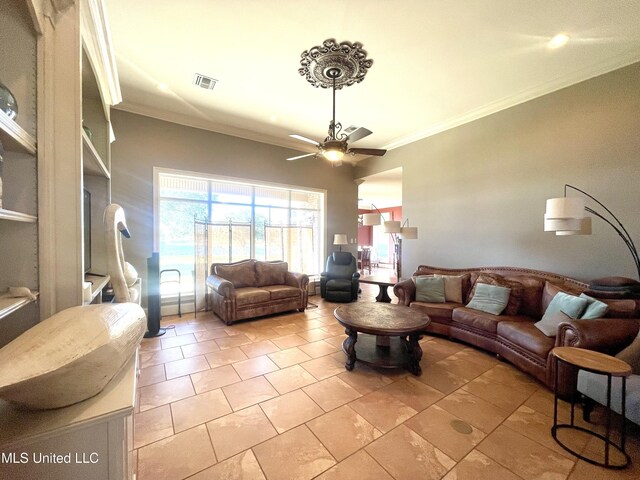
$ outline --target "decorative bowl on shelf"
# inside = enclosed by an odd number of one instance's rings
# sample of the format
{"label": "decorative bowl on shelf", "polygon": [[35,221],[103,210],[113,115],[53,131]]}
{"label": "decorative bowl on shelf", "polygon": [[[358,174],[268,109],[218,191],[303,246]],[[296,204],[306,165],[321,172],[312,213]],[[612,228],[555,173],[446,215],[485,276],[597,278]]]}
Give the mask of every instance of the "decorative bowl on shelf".
{"label": "decorative bowl on shelf", "polygon": [[9,89],[0,81],[0,109],[11,119],[15,119],[18,113],[18,107],[15,98]]}
{"label": "decorative bowl on shelf", "polygon": [[146,329],[146,315],[139,305],[131,303],[103,304],[73,307],[62,311],[39,323],[0,349],[0,398],[29,409],[46,409],[63,407],[82,401],[99,393],[120,370],[135,353]]}

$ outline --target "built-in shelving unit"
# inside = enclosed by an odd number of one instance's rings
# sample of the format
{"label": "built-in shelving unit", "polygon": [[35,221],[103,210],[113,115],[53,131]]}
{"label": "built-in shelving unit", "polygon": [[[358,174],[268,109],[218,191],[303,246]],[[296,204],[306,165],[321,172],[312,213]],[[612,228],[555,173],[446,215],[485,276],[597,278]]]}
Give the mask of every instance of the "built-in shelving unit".
{"label": "built-in shelving unit", "polygon": [[105,177],[106,179],[110,179],[110,173],[100,155],[89,138],[85,131],[82,131],[83,149],[83,173],[86,175],[92,175]]}
{"label": "built-in shelving unit", "polygon": [[39,27],[34,21],[31,1],[0,0],[0,82],[12,92],[18,107],[17,115],[11,118],[4,112],[0,110],[0,138],[4,151],[1,168],[2,187],[0,192],[0,347],[39,321],[38,303],[28,298],[9,298],[8,287],[26,287],[37,294],[39,289],[38,236],[38,168],[37,127],[38,121],[37,100]]}

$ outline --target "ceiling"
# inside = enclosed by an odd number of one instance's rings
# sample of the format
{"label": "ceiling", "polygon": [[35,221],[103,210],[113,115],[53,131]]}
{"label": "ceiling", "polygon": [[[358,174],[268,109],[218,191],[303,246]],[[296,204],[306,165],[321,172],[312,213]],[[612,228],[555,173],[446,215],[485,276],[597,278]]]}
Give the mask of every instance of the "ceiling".
{"label": "ceiling", "polygon": [[[616,2],[614,7],[610,0],[505,0],[444,2],[440,0],[327,0],[320,2],[305,0],[182,0],[106,0],[123,97],[121,109],[215,131],[290,148],[303,153],[316,151],[314,146],[287,137],[292,132],[320,141],[326,136],[331,113],[331,91],[312,87],[298,72],[300,54],[328,38],[361,42],[374,62],[363,82],[337,91],[336,119],[345,126],[364,126],[375,132],[354,146],[392,149],[591,77],[640,60],[640,0]],[[213,91],[204,90],[191,84],[196,72],[219,80]],[[569,35],[571,40],[562,48],[550,49],[547,42],[560,31]],[[309,156],[299,162],[319,161]]]}

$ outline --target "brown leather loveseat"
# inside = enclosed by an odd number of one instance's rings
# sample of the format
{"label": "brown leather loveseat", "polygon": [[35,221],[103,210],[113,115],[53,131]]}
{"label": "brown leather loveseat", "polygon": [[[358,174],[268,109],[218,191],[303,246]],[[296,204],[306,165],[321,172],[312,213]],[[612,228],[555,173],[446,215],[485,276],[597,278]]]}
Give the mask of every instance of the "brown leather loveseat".
{"label": "brown leather loveseat", "polygon": [[[462,269],[448,269],[421,265],[412,276],[433,275],[462,276],[462,303],[434,303],[416,302],[416,283],[411,279],[396,284],[393,289],[401,304],[411,306],[429,315],[432,320],[428,330],[451,337],[494,352],[547,385],[553,388],[554,368],[549,352],[556,346],[573,346],[615,354],[631,343],[639,331],[640,301],[632,299],[597,299],[608,304],[609,308],[605,316],[598,319],[579,319],[560,323],[556,337],[548,337],[534,325],[541,318],[552,299],[560,291],[576,295],[588,290],[588,285],[573,279],[552,273],[522,268],[500,267],[485,267]],[[471,298],[475,282],[506,286],[511,288],[510,302],[514,295],[518,297],[517,305],[507,305],[508,314],[495,315],[465,307]],[[576,372],[567,368],[560,371],[561,395],[566,396],[575,390]]]}
{"label": "brown leather loveseat", "polygon": [[210,304],[215,314],[219,316],[227,325],[231,325],[234,321],[287,311],[294,310],[304,311],[307,305],[309,280],[307,274],[288,272],[288,264],[283,261],[259,261],[251,259],[232,263],[215,263],[211,265],[210,274],[207,279],[207,284],[210,294]]}

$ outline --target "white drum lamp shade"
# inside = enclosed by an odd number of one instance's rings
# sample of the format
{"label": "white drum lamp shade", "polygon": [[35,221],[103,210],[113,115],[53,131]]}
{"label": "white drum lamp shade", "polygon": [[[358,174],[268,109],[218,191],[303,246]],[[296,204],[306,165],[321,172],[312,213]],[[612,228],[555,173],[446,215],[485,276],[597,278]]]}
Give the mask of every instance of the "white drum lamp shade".
{"label": "white drum lamp shade", "polygon": [[545,218],[550,219],[566,219],[570,218],[577,219],[582,219],[585,215],[585,202],[583,198],[579,197],[562,197],[558,198],[554,198],[546,200],[546,205]]}
{"label": "white drum lamp shade", "polygon": [[554,233],[559,236],[568,235],[592,235],[592,217],[585,217],[579,220],[580,224],[578,230],[558,230]]}
{"label": "white drum lamp shade", "polygon": [[381,217],[379,213],[366,213],[364,214],[363,215],[363,225],[366,226],[371,226],[380,225],[381,223]]}
{"label": "white drum lamp shade", "polygon": [[581,219],[575,218],[549,218],[547,213],[544,217],[544,231],[548,232],[567,231],[576,231],[580,230]]}
{"label": "white drum lamp shade", "polygon": [[384,224],[384,232],[387,233],[401,233],[402,228],[401,227],[401,222],[399,221],[385,221]]}

